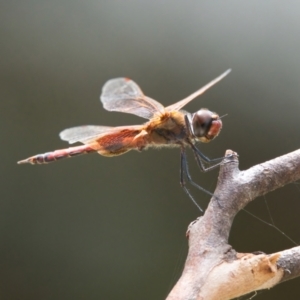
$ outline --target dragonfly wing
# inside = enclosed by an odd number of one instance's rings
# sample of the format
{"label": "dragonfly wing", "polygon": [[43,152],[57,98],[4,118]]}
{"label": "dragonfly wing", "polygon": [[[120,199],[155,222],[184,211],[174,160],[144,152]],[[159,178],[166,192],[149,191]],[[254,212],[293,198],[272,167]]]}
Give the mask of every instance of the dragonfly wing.
{"label": "dragonfly wing", "polygon": [[113,133],[118,132],[125,129],[134,130],[140,130],[141,126],[142,125],[122,126],[116,127],[100,126],[90,125],[86,125],[84,126],[80,126],[66,129],[62,131],[59,135],[61,139],[70,143],[71,144],[78,142],[82,143],[87,144],[96,140],[102,136]]}
{"label": "dragonfly wing", "polygon": [[137,84],[133,81],[127,78],[118,78],[107,81],[102,90],[101,94],[100,99],[103,104],[104,108],[109,111],[115,111],[133,114],[147,119],[151,119],[155,113],[164,111],[164,106],[155,100],[148,97],[144,95],[142,91]]}
{"label": "dragonfly wing", "polygon": [[66,129],[62,131],[59,135],[61,139],[70,143],[71,144],[78,142],[86,143],[87,142],[94,139],[100,135],[107,133],[114,129],[116,127],[98,126],[91,125],[88,125],[84,126],[80,126]]}
{"label": "dragonfly wing", "polygon": [[203,87],[184,99],[180,101],[165,108],[167,112],[168,111],[172,111],[175,110],[177,111],[184,107],[186,105],[191,101],[197,97],[202,94],[211,87],[221,80],[231,72],[231,69],[228,69],[228,70],[213,80]]}

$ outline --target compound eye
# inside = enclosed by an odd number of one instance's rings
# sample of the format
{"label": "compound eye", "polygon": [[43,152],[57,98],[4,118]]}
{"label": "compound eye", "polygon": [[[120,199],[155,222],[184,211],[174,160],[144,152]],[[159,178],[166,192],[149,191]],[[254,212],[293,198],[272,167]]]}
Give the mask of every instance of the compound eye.
{"label": "compound eye", "polygon": [[194,114],[192,120],[192,124],[194,136],[199,138],[204,136],[208,133],[212,123],[212,114],[210,111],[202,109]]}
{"label": "compound eye", "polygon": [[192,120],[191,125],[193,134],[199,141],[207,143],[208,142],[215,138],[219,133],[222,127],[222,122],[218,115],[206,109],[201,109],[196,113],[192,116]]}

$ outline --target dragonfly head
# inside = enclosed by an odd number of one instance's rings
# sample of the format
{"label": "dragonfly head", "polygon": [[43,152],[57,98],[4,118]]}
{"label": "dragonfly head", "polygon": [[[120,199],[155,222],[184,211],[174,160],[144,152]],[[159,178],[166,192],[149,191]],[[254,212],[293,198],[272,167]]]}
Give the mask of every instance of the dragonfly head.
{"label": "dragonfly head", "polygon": [[212,112],[207,109],[201,109],[195,113],[186,115],[186,123],[193,138],[200,141],[205,143],[209,142],[216,137],[219,133],[222,127],[222,122],[218,114]]}

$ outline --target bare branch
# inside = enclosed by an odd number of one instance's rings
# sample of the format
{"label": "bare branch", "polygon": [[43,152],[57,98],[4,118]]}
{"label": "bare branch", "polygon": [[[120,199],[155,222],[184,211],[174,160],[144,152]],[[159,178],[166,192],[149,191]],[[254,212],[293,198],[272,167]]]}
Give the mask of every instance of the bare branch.
{"label": "bare branch", "polygon": [[243,254],[235,252],[227,242],[234,217],[242,208],[257,197],[290,183],[300,179],[300,150],[288,154],[255,166],[245,171],[239,171],[238,166],[238,155],[229,149],[221,166],[216,190],[204,215],[191,224],[188,229],[189,245],[189,250],[183,273],[181,277],[167,298],[168,300],[219,299],[230,299],[261,289],[269,288],[283,281],[296,277],[300,275],[300,246],[270,255],[264,254]]}

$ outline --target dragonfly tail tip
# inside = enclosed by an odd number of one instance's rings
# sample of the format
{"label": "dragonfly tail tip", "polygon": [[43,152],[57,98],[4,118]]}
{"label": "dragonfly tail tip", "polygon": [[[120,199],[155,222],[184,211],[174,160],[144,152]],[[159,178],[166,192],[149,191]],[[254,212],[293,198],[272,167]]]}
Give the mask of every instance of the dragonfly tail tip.
{"label": "dragonfly tail tip", "polygon": [[16,163],[18,164],[22,164],[29,163],[28,159],[23,159],[25,160],[21,160]]}

